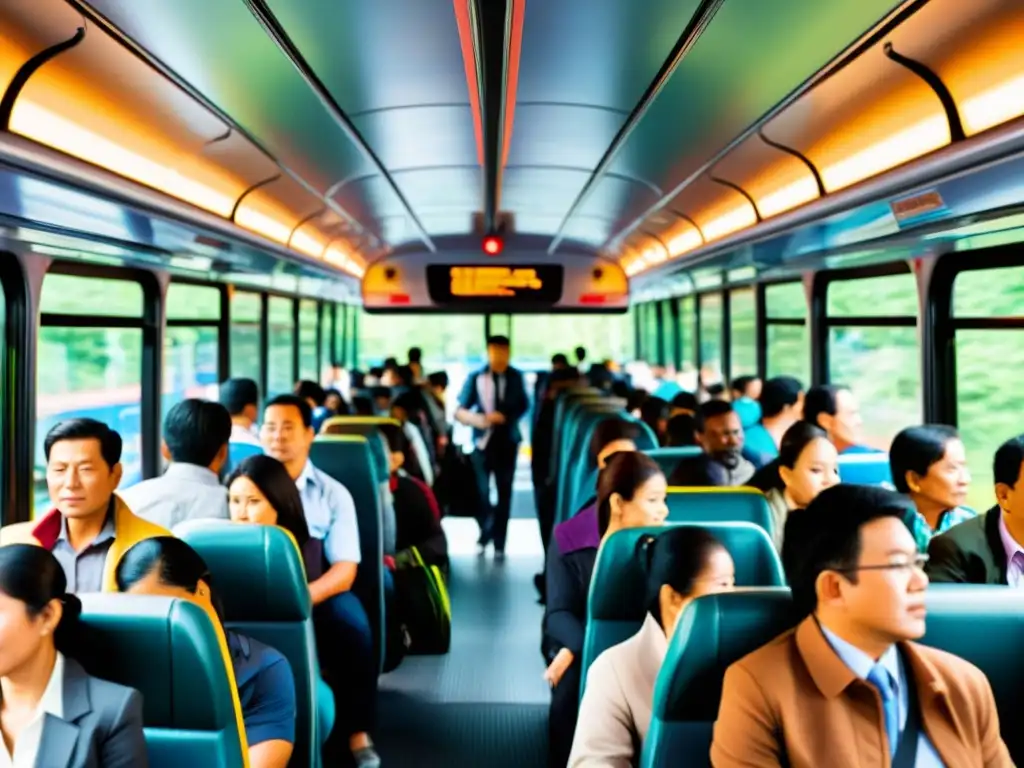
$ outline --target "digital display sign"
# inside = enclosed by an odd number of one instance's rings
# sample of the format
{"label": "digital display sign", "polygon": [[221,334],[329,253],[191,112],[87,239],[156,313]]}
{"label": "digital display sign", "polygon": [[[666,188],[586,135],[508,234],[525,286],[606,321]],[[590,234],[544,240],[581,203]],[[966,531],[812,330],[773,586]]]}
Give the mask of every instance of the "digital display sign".
{"label": "digital display sign", "polygon": [[431,300],[437,304],[468,304],[492,302],[497,303],[555,304],[562,298],[564,274],[562,265],[529,265],[511,264],[507,265],[427,265],[427,282]]}

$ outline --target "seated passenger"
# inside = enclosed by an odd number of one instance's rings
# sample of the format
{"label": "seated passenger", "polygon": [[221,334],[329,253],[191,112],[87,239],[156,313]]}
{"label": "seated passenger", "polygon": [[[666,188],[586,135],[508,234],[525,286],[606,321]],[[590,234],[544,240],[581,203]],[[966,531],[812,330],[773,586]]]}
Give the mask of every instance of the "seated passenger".
{"label": "seated passenger", "polygon": [[571,749],[579,704],[580,665],[576,660],[582,652],[590,582],[598,549],[602,541],[617,530],[662,524],[667,516],[666,496],[667,488],[664,476],[654,460],[640,452],[621,452],[612,455],[599,476],[595,526],[584,530],[580,526],[556,528],[553,542],[547,565],[547,602],[544,620],[542,649],[549,665],[544,675],[553,690],[549,716],[549,766],[565,766]]}
{"label": "seated passenger", "polygon": [[646,398],[640,406],[639,411],[641,420],[649,426],[657,438],[659,445],[665,445],[667,425],[670,415],[671,408],[667,401],[659,397],[652,396]]}
{"label": "seated passenger", "polygon": [[932,582],[942,582],[1008,585],[1017,588],[1024,587],[1024,532],[1024,434],[1006,441],[997,451],[994,458],[994,477],[997,505],[984,514],[961,523],[932,538],[928,550],[930,557],[926,570]]}
{"label": "seated passenger", "polygon": [[713,768],[745,768],[787,765],[793,768],[852,768],[889,765],[1006,768],[1014,765],[999,732],[999,718],[989,681],[979,669],[954,655],[912,642],[925,633],[925,592],[928,582],[916,544],[903,522],[907,500],[884,488],[841,484],[822,492],[804,512],[801,541],[803,556],[798,568],[788,574],[797,615],[807,617],[798,625],[729,667],[725,675],[710,755]]}
{"label": "seated passenger", "polygon": [[678,527],[669,529],[657,537],[647,536],[639,542],[637,553],[646,573],[646,617],[642,628],[631,638],[604,651],[590,666],[568,768],[628,768],[637,763],[650,723],[656,681],[683,608],[695,598],[732,589],[735,581],[735,566],[727,550],[711,533],[699,527]]}
{"label": "seated passenger", "polygon": [[294,394],[307,402],[311,409],[313,420],[312,424],[314,431],[318,433],[323,423],[334,414],[328,411],[325,405],[326,401],[326,392],[320,385],[313,381],[307,380],[300,380],[295,384]]}
{"label": "seated passenger", "polygon": [[762,417],[761,407],[758,401],[762,390],[762,383],[759,378],[752,376],[738,376],[731,383],[731,395],[734,408],[739,415],[744,431],[749,430],[759,423]]}
{"label": "seated passenger", "polygon": [[301,498],[294,482],[281,462],[267,455],[255,455],[243,460],[232,472],[227,480],[230,517],[233,522],[260,525],[277,526],[288,531],[296,541],[303,559],[308,582],[312,583],[321,577],[328,566],[324,557],[322,539],[312,538],[304,515]]}
{"label": "seated passenger", "polygon": [[879,453],[883,452],[862,444],[862,420],[857,399],[848,387],[841,385],[825,385],[813,387],[807,392],[804,403],[804,419],[808,422],[824,429],[840,454]]}
{"label": "seated passenger", "polygon": [[325,396],[324,407],[330,416],[345,416],[350,414],[350,407],[339,390],[332,388],[325,390]]}
{"label": "seated passenger", "polygon": [[257,445],[261,445],[256,424],[258,413],[259,390],[255,380],[244,378],[231,378],[221,384],[219,390],[219,401],[228,411],[231,417],[232,427],[230,442]]}
{"label": "seated passenger", "polygon": [[765,493],[773,518],[773,539],[778,551],[782,552],[785,523],[791,511],[804,508],[822,491],[840,482],[836,449],[828,439],[824,430],[800,420],[788,429],[781,443],[778,461],[778,483],[769,488]]}
{"label": "seated passenger", "polygon": [[34,521],[6,526],[0,529],[0,544],[22,543],[40,545],[54,554],[64,571],[69,592],[117,591],[114,576],[115,566],[126,550],[137,542],[150,537],[168,535],[168,531],[133,514],[125,503],[114,493],[122,476],[121,454],[122,442],[120,435],[101,422],[86,418],[61,421],[51,429],[44,439],[44,452],[47,462],[47,484],[49,495],[55,507]]}
{"label": "seated passenger", "polygon": [[670,418],[680,415],[685,415],[694,416],[698,408],[698,401],[696,395],[690,392],[683,391],[675,395],[670,402]]}
{"label": "seated passenger", "polygon": [[955,428],[945,425],[925,425],[906,428],[895,437],[890,449],[890,466],[894,485],[899,492],[909,495],[918,513],[908,521],[921,552],[927,552],[931,537],[976,516],[975,510],[961,506],[966,499],[971,479],[967,466],[965,448]]}
{"label": "seated passenger", "polygon": [[213,590],[212,577],[204,560],[184,541],[171,537],[157,537],[137,544],[128,551],[117,567],[117,584],[120,591],[130,594],[167,596],[187,600],[201,606],[224,634],[235,678],[249,752],[250,768],[286,768],[293,750],[297,704],[294,677],[287,659],[275,649],[249,637],[223,628],[221,607]]}
{"label": "seated passenger", "polygon": [[447,540],[441,524],[440,508],[432,491],[424,482],[410,476],[402,471],[407,446],[404,431],[392,424],[384,424],[379,428],[388,444],[390,463],[390,488],[393,498],[396,526],[396,540],[394,560],[398,565],[415,563],[412,549],[416,548],[425,563],[429,565],[436,565],[446,573],[448,569]]}
{"label": "seated passenger", "polygon": [[145,767],[148,762],[143,730],[142,697],[136,690],[90,676],[73,657],[81,604],[76,596],[66,593],[66,581],[62,568],[53,555],[36,546],[20,544],[0,548],[0,689],[3,697],[0,706],[0,765],[83,768],[87,766]]}
{"label": "seated passenger", "polygon": [[375,719],[377,671],[373,662],[373,635],[365,609],[357,596],[350,591],[362,558],[355,504],[351,493],[340,483],[314,466],[308,458],[315,434],[312,428],[312,413],[307,401],[293,395],[281,395],[267,403],[261,433],[266,453],[282,463],[298,488],[311,538],[322,541],[327,568],[321,576],[309,583],[321,663],[336,695],[338,717],[335,732],[349,736],[349,746],[359,768],[374,768],[380,761],[369,737]]}
{"label": "seated passenger", "polygon": [[172,462],[163,475],[137,484],[118,493],[131,510],[140,517],[169,530],[181,522],[206,518],[225,519],[229,518],[226,492],[219,479],[219,474],[228,457],[228,445],[232,429],[232,423],[227,409],[218,403],[195,399],[186,399],[174,405],[165,418],[163,429],[163,455]]}
{"label": "seated passenger", "polygon": [[671,474],[669,486],[741,486],[751,479],[755,472],[755,466],[743,455],[744,433],[738,416],[730,403],[713,399],[700,405],[697,416],[697,439],[704,452],[703,456],[690,459],[684,459]]}
{"label": "seated passenger", "polygon": [[692,415],[680,413],[669,418],[666,430],[666,447],[687,447],[699,445],[696,433],[696,418]]}
{"label": "seated passenger", "polygon": [[775,457],[783,435],[790,426],[803,417],[804,388],[800,381],[791,376],[778,376],[764,382],[759,402],[762,414],[761,423],[746,430],[746,445],[752,450],[770,457]]}
{"label": "seated passenger", "polygon": [[[433,486],[435,480],[434,463],[435,456],[431,451],[428,443],[433,443],[432,434],[426,424],[427,418],[423,403],[424,395],[419,391],[408,390],[395,398],[390,410],[390,415],[400,423],[408,444],[407,457],[409,461],[410,473],[422,480],[429,486]],[[430,435],[429,442],[425,435]]]}

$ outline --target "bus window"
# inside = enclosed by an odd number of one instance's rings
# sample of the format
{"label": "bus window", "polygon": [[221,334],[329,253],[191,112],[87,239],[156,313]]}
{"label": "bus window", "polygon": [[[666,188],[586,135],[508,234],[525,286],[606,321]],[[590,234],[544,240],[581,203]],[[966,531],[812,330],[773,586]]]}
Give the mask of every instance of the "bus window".
{"label": "bus window", "polygon": [[730,297],[730,377],[757,374],[757,348],[755,296],[752,288],[732,290]]}
{"label": "bus window", "polygon": [[[1020,413],[1024,402],[1019,383],[1024,375],[1024,331],[1019,327],[994,327],[1006,319],[1024,320],[1024,267],[963,271],[956,276],[953,288],[953,312],[955,337],[957,423],[964,442],[973,479],[967,504],[979,510],[987,509],[994,503],[992,465],[994,452],[1005,440],[1024,432],[1024,423],[1007,415]],[[992,328],[986,328],[986,320],[992,320]]]}
{"label": "bus window", "polygon": [[511,338],[514,358],[517,366],[547,370],[550,365],[550,358],[557,353],[564,353],[574,363],[573,351],[576,346],[583,346],[587,351],[587,357],[584,367],[609,359],[621,363],[632,357],[631,353],[633,324],[632,311],[625,314],[607,315],[531,314],[513,316]]}
{"label": "bus window", "polygon": [[299,301],[299,367],[298,378],[319,381],[320,375],[318,360],[317,331],[319,320],[318,301],[310,299],[304,299]]}
{"label": "bus window", "polygon": [[220,320],[221,287],[171,282],[167,292],[167,326],[164,341],[164,364],[161,406],[164,417],[173,405],[186,398],[216,399],[218,378],[218,328]]}
{"label": "bus window", "polygon": [[695,297],[691,295],[681,299],[679,303],[679,319],[681,339],[682,359],[681,371],[691,377],[687,384],[683,384],[685,389],[693,392],[696,388],[696,380],[695,371],[697,356],[697,349],[695,303]]}
{"label": "bus window", "polygon": [[[50,508],[45,479],[44,437],[58,421],[76,417],[90,417],[101,421],[120,432],[124,444],[122,458],[125,473],[121,484],[126,487],[141,480],[141,411],[143,286],[133,281],[50,273],[43,281],[41,301],[41,324],[38,343],[34,516]],[[83,319],[78,323],[73,322],[76,316]]]}
{"label": "bus window", "polygon": [[293,357],[295,346],[295,326],[293,314],[293,299],[271,296],[269,300],[268,380],[265,398],[269,399],[277,395],[292,392],[296,380]]}
{"label": "bus window", "polygon": [[716,292],[699,295],[700,326],[701,382],[704,387],[722,382],[723,376],[722,356],[723,310],[722,294]]}
{"label": "bus window", "polygon": [[640,306],[642,324],[641,329],[643,341],[642,352],[642,359],[650,365],[655,365],[659,363],[658,322],[656,304],[651,301]]}
{"label": "bus window", "polygon": [[766,376],[770,378],[781,375],[791,375],[801,380],[806,386],[810,386],[810,344],[807,323],[807,307],[803,285],[799,282],[768,284],[765,289],[766,337]]}
{"label": "bus window", "polygon": [[[255,293],[236,291],[231,298],[231,339],[230,360],[231,376],[248,378],[260,382],[261,361],[260,322],[262,299],[260,295]],[[260,392],[264,398],[266,393]]]}
{"label": "bus window", "polygon": [[829,381],[850,386],[860,399],[866,443],[874,447],[887,450],[892,439],[902,428],[922,422],[921,376],[916,321],[917,296],[915,277],[908,271],[898,274],[830,282],[827,288],[829,364]]}

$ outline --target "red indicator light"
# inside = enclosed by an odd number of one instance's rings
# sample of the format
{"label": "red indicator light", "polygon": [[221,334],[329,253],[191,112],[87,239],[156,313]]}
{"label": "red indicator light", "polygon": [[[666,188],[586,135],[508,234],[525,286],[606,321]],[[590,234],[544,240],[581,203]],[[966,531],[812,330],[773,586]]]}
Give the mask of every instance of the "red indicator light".
{"label": "red indicator light", "polygon": [[503,249],[503,242],[501,238],[497,236],[492,235],[484,238],[482,245],[484,252],[492,256],[500,254]]}
{"label": "red indicator light", "polygon": [[586,305],[598,305],[606,303],[607,297],[601,294],[582,294],[579,299],[579,303]]}
{"label": "red indicator light", "polygon": [[392,294],[388,297],[389,299],[389,303],[393,305],[407,305],[411,303],[410,295],[406,294]]}

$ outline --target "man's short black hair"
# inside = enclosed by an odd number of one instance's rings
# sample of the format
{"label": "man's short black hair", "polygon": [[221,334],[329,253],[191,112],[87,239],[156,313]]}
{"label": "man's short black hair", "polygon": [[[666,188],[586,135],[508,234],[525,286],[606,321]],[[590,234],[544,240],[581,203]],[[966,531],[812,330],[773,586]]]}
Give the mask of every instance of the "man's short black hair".
{"label": "man's short black hair", "polygon": [[576,358],[577,362],[582,363],[586,359],[587,355],[587,351],[585,347],[581,346],[577,346],[574,351],[574,355]]}
{"label": "man's short black hair", "polygon": [[492,335],[487,340],[487,346],[493,346],[497,347],[510,348],[510,341],[508,337],[503,335]]}
{"label": "man's short black hair", "polygon": [[1021,468],[1024,463],[1024,433],[1007,441],[998,448],[994,457],[994,483],[1001,483],[1013,488],[1020,477]]}
{"label": "man's short black hair", "polygon": [[746,396],[746,392],[749,387],[759,377],[748,375],[743,375],[734,378],[731,383],[731,391],[740,393],[742,396]]}
{"label": "man's short black hair", "polygon": [[232,430],[231,418],[227,409],[219,403],[192,398],[184,400],[174,405],[165,418],[163,428],[163,438],[173,461],[207,467],[212,463],[221,449],[229,442]]}
{"label": "man's short black hair", "polygon": [[834,416],[837,412],[837,397],[839,392],[843,390],[850,391],[848,386],[836,384],[821,385],[810,388],[805,394],[804,407],[804,420],[813,425],[819,427],[823,426],[819,423],[819,417],[824,414]]}
{"label": "man's short black hair", "polygon": [[697,397],[694,393],[685,391],[680,391],[671,399],[671,406],[674,408],[691,411],[695,413],[698,409],[699,405]]}
{"label": "man's short black hair", "polygon": [[305,399],[311,399],[318,407],[324,405],[326,398],[326,394],[324,388],[315,382],[310,380],[301,380],[295,385],[294,394],[299,397]]}
{"label": "man's short black hair", "polygon": [[926,475],[932,465],[942,460],[951,441],[959,438],[959,434],[954,427],[943,424],[926,424],[906,428],[898,433],[890,446],[889,459],[891,475],[895,489],[902,493],[910,493],[910,488],[906,476],[908,472],[913,472],[922,477]]}
{"label": "man's short black hair", "polygon": [[709,400],[699,406],[696,412],[696,426],[697,432],[703,434],[706,427],[706,423],[708,419],[720,417],[728,414],[734,412],[732,404],[728,401],[716,400]]}
{"label": "man's short black hair", "polygon": [[235,416],[241,415],[247,406],[257,407],[259,400],[259,391],[257,383],[253,380],[248,378],[231,378],[221,384],[219,390],[219,401],[228,411],[230,415]]}
{"label": "man's short black hair", "polygon": [[271,407],[276,406],[292,406],[298,409],[301,415],[303,425],[309,429],[312,425],[312,410],[308,402],[304,399],[296,395],[281,394],[277,396],[267,403],[265,407],[264,412]]}
{"label": "man's short black hair", "polygon": [[[817,608],[816,580],[823,571],[856,567],[861,553],[861,527],[877,519],[894,516],[905,523],[915,511],[907,497],[882,487],[851,484],[839,484],[823,491],[803,510],[798,510],[791,514],[786,524],[783,562],[795,605],[801,617],[811,614]],[[856,583],[857,572],[849,571],[847,578]]]}
{"label": "man's short black hair", "polygon": [[568,366],[569,364],[567,356],[563,353],[555,353],[551,359],[551,363],[552,367],[559,366]]}
{"label": "man's short black hair", "polygon": [[427,378],[430,385],[434,387],[447,388],[449,383],[449,377],[445,371],[430,373]]}
{"label": "man's short black hair", "polygon": [[44,455],[48,462],[52,447],[57,443],[62,441],[95,439],[99,442],[101,455],[108,467],[112,468],[121,461],[122,449],[122,439],[119,433],[100,421],[89,418],[75,418],[59,422],[50,429],[44,440]]}
{"label": "man's short black hair", "polygon": [[422,360],[422,349],[414,346],[409,349],[407,355],[409,364],[420,363]]}
{"label": "man's short black hair", "polygon": [[777,376],[764,382],[759,400],[763,417],[771,418],[781,413],[785,407],[793,405],[798,401],[800,393],[804,391],[803,385],[796,377],[786,376]]}

